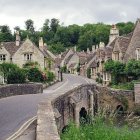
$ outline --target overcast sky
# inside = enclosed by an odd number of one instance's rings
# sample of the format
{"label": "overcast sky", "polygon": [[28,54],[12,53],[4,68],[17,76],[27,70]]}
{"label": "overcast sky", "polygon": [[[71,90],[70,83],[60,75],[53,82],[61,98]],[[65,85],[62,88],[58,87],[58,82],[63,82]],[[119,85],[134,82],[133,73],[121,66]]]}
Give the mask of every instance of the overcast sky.
{"label": "overcast sky", "polygon": [[58,18],[62,24],[64,21],[64,25],[77,24],[82,25],[86,23],[93,23],[102,22],[112,24],[118,22],[125,21],[123,22],[129,21],[133,21],[134,23],[138,17],[139,19],[140,15],[140,0],[0,0],[0,25],[8,24],[6,25],[8,25],[12,28],[16,26],[21,26],[19,27],[24,28],[24,22],[28,19],[32,19],[34,22],[36,29],[39,29],[47,18],[51,19],[52,18]]}

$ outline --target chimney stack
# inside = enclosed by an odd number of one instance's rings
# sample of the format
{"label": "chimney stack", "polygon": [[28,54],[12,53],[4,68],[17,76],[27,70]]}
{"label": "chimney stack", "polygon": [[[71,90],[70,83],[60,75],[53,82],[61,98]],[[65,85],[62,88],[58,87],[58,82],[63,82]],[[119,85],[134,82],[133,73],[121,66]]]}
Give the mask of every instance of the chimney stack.
{"label": "chimney stack", "polygon": [[39,49],[43,51],[44,49],[44,44],[43,39],[44,38],[40,37],[39,42]]}
{"label": "chimney stack", "polygon": [[87,48],[87,53],[90,54],[90,50],[91,49]]}
{"label": "chimney stack", "polygon": [[96,49],[96,46],[94,44],[92,47],[92,53],[94,53]]}
{"label": "chimney stack", "polygon": [[105,47],[105,43],[104,42],[100,42],[99,47],[100,48],[104,48]]}
{"label": "chimney stack", "polygon": [[16,31],[16,46],[19,46],[20,44],[20,38],[19,31]]}
{"label": "chimney stack", "polygon": [[75,45],[74,47],[74,51],[76,52],[77,51],[77,47]]}

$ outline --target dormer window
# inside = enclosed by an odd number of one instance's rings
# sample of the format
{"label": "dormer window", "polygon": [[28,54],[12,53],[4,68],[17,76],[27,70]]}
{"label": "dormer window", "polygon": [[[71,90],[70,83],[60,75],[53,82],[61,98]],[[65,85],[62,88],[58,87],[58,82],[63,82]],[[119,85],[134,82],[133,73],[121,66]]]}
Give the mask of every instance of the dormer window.
{"label": "dormer window", "polygon": [[0,61],[6,61],[6,55],[2,54],[0,54]]}
{"label": "dormer window", "polygon": [[31,61],[32,59],[32,54],[30,53],[26,53],[28,54],[24,54],[24,60],[27,61]]}
{"label": "dormer window", "polygon": [[136,54],[137,60],[140,60],[140,49],[136,49]]}

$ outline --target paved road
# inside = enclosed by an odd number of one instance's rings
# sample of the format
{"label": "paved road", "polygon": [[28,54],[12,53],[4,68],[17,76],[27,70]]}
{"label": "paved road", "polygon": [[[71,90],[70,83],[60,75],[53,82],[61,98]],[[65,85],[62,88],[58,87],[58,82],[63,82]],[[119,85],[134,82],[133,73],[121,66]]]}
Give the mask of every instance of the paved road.
{"label": "paved road", "polygon": [[40,101],[45,98],[47,98],[48,94],[49,96],[52,94],[57,94],[58,92],[62,92],[70,89],[75,86],[86,83],[94,83],[94,81],[90,79],[79,76],[69,74],[69,75],[64,74],[64,81],[62,82],[60,82],[48,88],[43,91],[43,94],[31,95],[22,95],[9,97],[1,99],[0,100],[0,140],[4,140],[12,134],[17,130],[19,129],[21,125],[31,118],[37,114],[37,106]]}

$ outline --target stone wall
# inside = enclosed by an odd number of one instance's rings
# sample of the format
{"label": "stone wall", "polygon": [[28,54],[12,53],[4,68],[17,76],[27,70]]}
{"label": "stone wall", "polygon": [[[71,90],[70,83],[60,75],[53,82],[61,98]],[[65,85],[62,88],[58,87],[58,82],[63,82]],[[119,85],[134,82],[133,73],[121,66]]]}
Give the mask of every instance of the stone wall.
{"label": "stone wall", "polygon": [[134,107],[134,91],[129,90],[125,90],[113,89],[107,87],[101,86],[96,86],[96,90],[98,91],[99,99],[99,103],[101,107],[110,106],[112,110],[115,110],[116,109],[118,105],[120,105],[124,107],[124,109],[127,109],[127,111],[132,111]]}
{"label": "stone wall", "polygon": [[59,93],[50,96],[46,99],[41,102],[38,107],[37,120],[37,133],[36,140],[60,140],[60,136],[59,135],[64,127],[67,126],[69,121],[71,120],[75,121],[76,124],[79,124],[79,114],[80,110],[84,107],[86,109],[87,113],[91,113],[92,115],[97,111],[99,107],[111,107],[111,109],[115,110],[119,104],[120,105],[124,107],[125,107],[125,105],[124,101],[128,100],[127,101],[127,107],[128,111],[132,110],[134,106],[134,92],[132,91],[116,90],[105,87],[99,85],[91,84],[87,84],[85,85],[81,85],[67,92]]}
{"label": "stone wall", "polygon": [[135,93],[135,104],[136,104],[140,105],[140,82],[138,85],[138,83],[134,85]]}
{"label": "stone wall", "polygon": [[42,93],[43,91],[43,85],[38,83],[34,84],[12,84],[8,85],[0,86],[0,98],[2,98],[10,96],[18,95],[31,94],[35,94]]}

